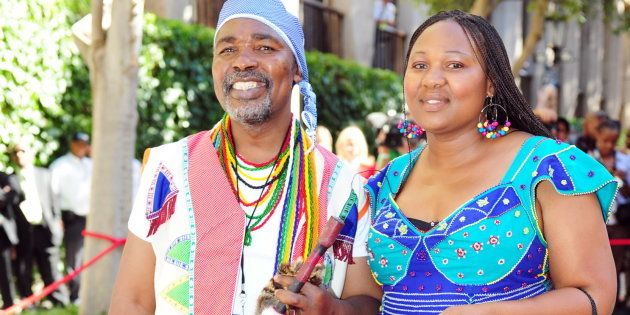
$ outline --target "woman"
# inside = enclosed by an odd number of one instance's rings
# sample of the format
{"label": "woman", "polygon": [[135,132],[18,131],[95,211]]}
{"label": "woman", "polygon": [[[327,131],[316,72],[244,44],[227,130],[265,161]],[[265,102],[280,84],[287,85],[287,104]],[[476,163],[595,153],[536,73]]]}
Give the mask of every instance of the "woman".
{"label": "woman", "polygon": [[366,139],[361,129],[356,126],[350,126],[345,128],[340,132],[336,142],[335,143],[335,152],[338,157],[349,165],[353,171],[366,178],[368,178],[374,174],[374,158],[368,155],[368,147]]}
{"label": "woman", "polygon": [[600,164],[574,147],[548,138],[550,134],[535,117],[514,83],[506,51],[496,30],[482,18],[458,11],[438,13],[420,26],[413,35],[407,55],[404,82],[405,96],[410,114],[426,131],[428,144],[394,160],[367,184],[372,204],[372,225],[368,241],[370,267],[383,292],[382,314],[426,313],[466,314],[611,314],[615,298],[615,271],[604,224],[618,184]]}

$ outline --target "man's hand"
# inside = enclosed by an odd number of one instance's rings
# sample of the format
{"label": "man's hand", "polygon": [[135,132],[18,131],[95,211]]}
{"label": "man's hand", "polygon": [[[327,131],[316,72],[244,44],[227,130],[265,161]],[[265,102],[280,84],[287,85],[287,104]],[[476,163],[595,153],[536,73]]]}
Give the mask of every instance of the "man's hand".
{"label": "man's hand", "polygon": [[[275,291],[275,295],[278,300],[297,311],[298,314],[335,314],[339,306],[340,300],[335,297],[329,292],[308,282],[306,282],[299,293],[294,293],[284,289],[279,289]],[[274,276],[274,281],[280,284],[284,288],[286,288],[294,281],[295,277],[280,275]]]}
{"label": "man's hand", "polygon": [[7,186],[2,187],[2,190],[6,193],[12,192],[10,191],[12,190],[11,187],[9,185],[5,185]]}

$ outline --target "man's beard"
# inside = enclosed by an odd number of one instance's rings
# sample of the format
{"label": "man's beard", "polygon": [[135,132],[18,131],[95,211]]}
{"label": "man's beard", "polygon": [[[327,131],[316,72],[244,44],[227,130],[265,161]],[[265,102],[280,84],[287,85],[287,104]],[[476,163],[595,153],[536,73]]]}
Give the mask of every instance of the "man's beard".
{"label": "man's beard", "polygon": [[[272,103],[271,98],[271,92],[273,87],[273,83],[270,78],[263,73],[251,70],[245,70],[247,71],[235,72],[227,75],[223,82],[223,92],[226,97],[225,98],[224,108],[230,117],[232,119],[247,126],[254,127],[259,126],[266,122],[270,119]],[[239,106],[234,106],[229,95],[230,90],[237,79],[242,79],[245,78],[255,78],[265,84],[266,94],[262,101],[257,100],[245,101]]]}

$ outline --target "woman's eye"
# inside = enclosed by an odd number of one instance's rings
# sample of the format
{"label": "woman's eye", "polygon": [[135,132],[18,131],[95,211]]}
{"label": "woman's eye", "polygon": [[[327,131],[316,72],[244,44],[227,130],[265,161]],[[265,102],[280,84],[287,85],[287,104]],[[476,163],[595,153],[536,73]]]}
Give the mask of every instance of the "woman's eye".
{"label": "woman's eye", "polygon": [[448,63],[448,68],[455,69],[459,69],[463,68],[463,65],[460,63],[450,63],[449,65]]}

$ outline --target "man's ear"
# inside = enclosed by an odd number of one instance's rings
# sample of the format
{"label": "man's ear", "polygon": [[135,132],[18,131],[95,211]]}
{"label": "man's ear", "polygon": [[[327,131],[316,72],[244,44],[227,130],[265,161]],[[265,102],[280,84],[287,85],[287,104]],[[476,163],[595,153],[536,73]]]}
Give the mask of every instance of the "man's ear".
{"label": "man's ear", "polygon": [[303,78],[300,72],[299,67],[298,68],[296,65],[295,70],[293,77],[293,81],[295,85],[296,84],[301,81],[302,81]]}
{"label": "man's ear", "polygon": [[299,66],[295,61],[294,59],[293,68],[293,83],[296,84],[302,81],[303,77]]}

